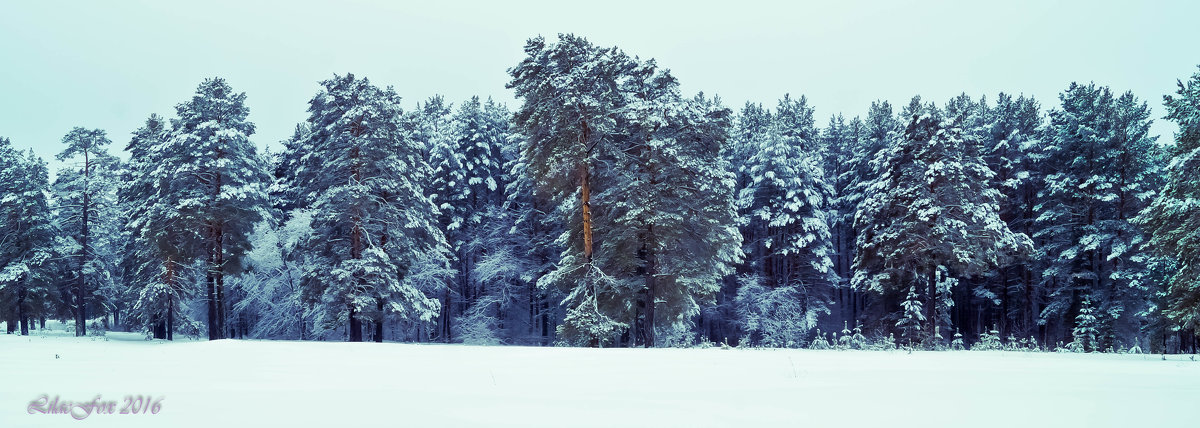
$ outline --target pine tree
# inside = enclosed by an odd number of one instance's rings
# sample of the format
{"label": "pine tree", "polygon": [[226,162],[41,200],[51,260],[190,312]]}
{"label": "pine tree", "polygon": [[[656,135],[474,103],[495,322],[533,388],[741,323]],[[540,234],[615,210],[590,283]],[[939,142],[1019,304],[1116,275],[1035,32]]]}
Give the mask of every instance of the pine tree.
{"label": "pine tree", "polygon": [[1097,333],[1097,318],[1094,313],[1090,297],[1085,297],[1082,302],[1080,311],[1076,317],[1076,321],[1072,333],[1073,341],[1067,346],[1079,352],[1094,352],[1098,350]]}
{"label": "pine tree", "polygon": [[1154,139],[1146,135],[1150,124],[1148,107],[1128,93],[1115,99],[1107,87],[1073,84],[1060,97],[1063,106],[1050,113],[1045,156],[1045,185],[1039,196],[1037,237],[1043,241],[1047,265],[1042,278],[1050,299],[1040,315],[1042,322],[1052,323],[1067,331],[1074,322],[1085,294],[1095,298],[1104,346],[1112,345],[1119,329],[1125,338],[1139,329],[1133,314],[1144,312],[1149,287],[1154,280],[1149,271],[1151,261],[1143,244],[1142,232],[1130,222],[1153,198],[1158,182]]}
{"label": "pine tree", "polygon": [[131,305],[129,311],[130,325],[139,325],[149,330],[154,338],[172,340],[177,322],[187,320],[183,302],[194,294],[186,278],[185,270],[198,255],[201,244],[199,231],[189,227],[179,208],[182,197],[171,184],[176,180],[175,167],[163,161],[178,156],[172,151],[185,149],[171,141],[169,123],[161,116],[151,115],[142,127],[135,131],[126,148],[130,158],[117,196],[125,221],[123,228],[126,241],[122,266],[122,275]]}
{"label": "pine tree", "polygon": [[877,157],[875,163],[881,174],[870,186],[856,216],[856,227],[859,231],[853,285],[857,288],[883,293],[915,287],[924,282],[929,337],[933,337],[946,319],[950,290],[939,290],[939,270],[953,277],[977,276],[1014,257],[1030,253],[1033,245],[1027,236],[1011,231],[999,217],[999,191],[989,185],[994,173],[984,164],[979,142],[964,130],[969,116],[963,108],[951,108],[947,117],[933,105],[921,106],[915,97],[907,112],[913,115],[901,141]]}
{"label": "pine tree", "polygon": [[833,251],[829,226],[832,220],[828,210],[832,193],[822,166],[811,109],[803,96],[798,101],[786,96],[780,102],[772,124],[765,133],[758,136],[758,149],[747,163],[751,182],[739,197],[747,225],[748,257],[767,287],[786,289],[779,292],[799,299],[797,316],[812,322],[801,334],[814,327],[818,315],[830,313],[831,290],[837,280],[833,268]]}
{"label": "pine tree", "polygon": [[878,307],[879,299],[874,299],[875,294],[870,290],[856,286],[854,280],[857,270],[854,263],[858,256],[858,237],[866,226],[855,221],[858,212],[869,192],[872,184],[883,173],[876,168],[882,164],[874,160],[884,154],[885,150],[897,143],[903,129],[903,125],[894,114],[892,105],[886,101],[876,101],[870,105],[867,116],[853,136],[854,142],[845,161],[844,171],[837,180],[846,186],[839,195],[836,201],[837,207],[845,212],[838,211],[842,216],[841,221],[849,225],[841,237],[846,255],[842,257],[841,263],[849,263],[847,270],[849,286],[849,318],[857,320],[862,316],[864,311],[870,311],[871,316],[885,316]]}
{"label": "pine tree", "polygon": [[599,248],[604,251],[596,258],[604,271],[612,274],[633,291],[623,297],[633,300],[634,344],[656,346],[656,330],[676,330],[688,327],[703,305],[711,305],[724,277],[732,273],[733,264],[740,260],[740,238],[735,225],[736,212],[733,204],[734,174],[719,153],[728,138],[730,111],[700,96],[686,101],[678,94],[678,82],[666,71],[656,70],[654,61],[646,61],[636,72],[627,91],[632,100],[619,112],[618,121],[622,148],[612,163],[613,186],[597,193],[597,200],[610,201],[596,211],[613,220]]}
{"label": "pine tree", "polygon": [[907,339],[909,347],[914,347],[921,342],[922,323],[926,320],[924,313],[923,306],[919,297],[916,286],[909,286],[907,297],[901,305],[903,312],[902,317],[897,321],[896,326],[901,332],[903,338]]}
{"label": "pine tree", "polygon": [[246,93],[236,93],[222,78],[212,78],[200,83],[192,99],[176,106],[177,118],[172,121],[171,144],[177,147],[165,153],[164,162],[174,167],[177,178],[171,182],[172,191],[180,196],[179,210],[183,220],[200,233],[202,248],[199,252],[205,257],[206,300],[208,304],[208,333],[210,341],[227,337],[226,316],[229,305],[225,295],[225,276],[241,273],[243,255],[250,249],[250,237],[256,224],[263,220],[268,205],[267,188],[270,182],[267,167],[248,138],[255,132],[254,124],[246,120],[250,110],[245,106]]}
{"label": "pine tree", "polygon": [[1200,207],[1195,203],[1200,197],[1200,158],[1200,72],[1196,72],[1186,83],[1179,81],[1176,96],[1164,96],[1164,104],[1167,110],[1166,118],[1178,124],[1174,145],[1169,148],[1170,160],[1165,169],[1166,182],[1160,193],[1140,215],[1137,220],[1150,235],[1149,244],[1158,254],[1175,259],[1177,268],[1170,276],[1166,305],[1163,311],[1170,319],[1195,333],[1200,330]]}
{"label": "pine tree", "polygon": [[459,208],[465,195],[461,189],[465,182],[464,155],[457,150],[451,106],[441,95],[435,95],[418,106],[416,110],[408,114],[412,138],[422,143],[432,170],[427,186],[431,192],[431,199],[438,209],[439,225],[452,249],[459,272],[450,285],[442,289],[441,306],[437,338],[446,342],[452,340],[452,320],[455,314],[463,311],[467,303],[464,299],[470,278],[462,269],[466,267],[461,255],[465,211]]}
{"label": "pine tree", "polygon": [[[508,144],[504,146],[505,169],[505,202],[495,215],[489,215],[483,227],[483,239],[490,252],[481,259],[480,265],[514,267],[523,265],[516,279],[525,289],[524,295],[530,299],[528,334],[530,342],[543,345],[553,343],[559,323],[563,318],[562,300],[566,297],[560,287],[538,287],[540,279],[555,269],[555,262],[563,249],[556,239],[564,229],[557,217],[545,214],[553,212],[551,199],[545,187],[537,186],[528,170],[526,160],[520,153],[525,143],[519,134],[510,132]],[[481,283],[488,283],[497,278],[496,273],[504,274],[505,270],[480,269],[478,277]]]}
{"label": "pine tree", "polygon": [[[464,103],[452,116],[449,108],[439,99],[432,99],[422,108],[421,119],[423,133],[434,147],[432,155],[434,199],[441,213],[440,222],[455,255],[455,264],[458,272],[454,290],[447,288],[443,297],[442,332],[443,339],[448,340],[452,337],[451,315],[464,313],[482,297],[495,303],[495,296],[483,296],[485,285],[477,282],[475,269],[486,249],[479,241],[481,224],[486,220],[485,213],[499,206],[504,200],[503,161],[501,150],[508,138],[508,112],[489,99],[483,104],[476,96]],[[479,318],[494,308],[474,310],[472,317]],[[451,293],[460,304],[451,306]]]}
{"label": "pine tree", "polygon": [[46,195],[48,188],[48,171],[45,163],[31,152],[23,154],[14,149],[7,138],[0,137],[0,237],[0,302],[5,302],[0,309],[0,319],[6,320],[10,334],[19,326],[20,334],[28,336],[30,320],[36,318],[45,319],[50,311],[49,305],[56,303],[53,283],[56,279],[53,274],[53,241],[55,232]]}
{"label": "pine tree", "polygon": [[[989,168],[996,172],[993,181],[1003,195],[1000,201],[1000,216],[1012,230],[1034,237],[1035,207],[1038,202],[1037,195],[1042,179],[1039,167],[1043,119],[1038,102],[1032,98],[1021,96],[1016,98],[1001,92],[994,107],[988,109],[983,121],[982,142],[984,146],[984,156]],[[1012,263],[999,268],[991,279],[996,283],[991,293],[998,296],[999,312],[998,329],[1012,332],[1013,327],[1030,335],[1036,326],[1042,292],[1036,277],[1039,271],[1037,258],[1014,258]]]}
{"label": "pine tree", "polygon": [[[759,141],[771,126],[771,112],[758,104],[747,102],[734,119],[729,141],[722,150],[722,156],[729,164],[736,177],[735,196],[743,194],[752,184],[749,161],[759,150]],[[715,304],[702,309],[701,324],[711,340],[716,342],[737,344],[736,339],[742,334],[736,331],[745,325],[743,317],[738,312],[745,308],[739,308],[736,303],[740,285],[747,281],[743,276],[754,274],[755,267],[751,258],[743,257],[741,262],[735,266],[736,275],[726,277],[717,295]],[[741,253],[746,254],[753,250],[754,242],[746,213],[749,203],[738,203],[738,229],[742,237]]]}
{"label": "pine tree", "polygon": [[557,204],[556,210],[568,226],[558,240],[564,249],[555,270],[540,279],[539,286],[557,286],[569,291],[566,301],[568,313],[559,333],[567,340],[598,346],[612,339],[615,332],[625,326],[618,318],[624,301],[615,279],[594,263],[595,233],[599,228],[594,217],[592,195],[604,189],[605,183],[596,183],[596,168],[601,159],[614,157],[615,112],[624,102],[618,80],[636,66],[636,62],[616,48],[599,48],[582,38],[572,35],[560,35],[558,43],[548,43],[540,37],[529,40],[525,47],[526,58],[508,72],[512,78],[507,87],[515,90],[523,105],[514,113],[514,126],[524,135],[526,143],[522,149],[528,172],[534,180]]}
{"label": "pine tree", "polygon": [[109,270],[116,267],[110,263],[107,256],[112,254],[111,242],[116,233],[115,219],[117,159],[108,153],[106,148],[111,142],[101,129],[92,130],[76,127],[61,140],[67,147],[57,155],[57,160],[71,162],[72,168],[60,171],[55,183],[56,211],[66,235],[64,253],[72,253],[75,261],[70,280],[73,284],[72,303],[75,310],[76,336],[85,336],[89,305],[96,307],[95,294],[103,284],[114,276]]}
{"label": "pine tree", "polygon": [[862,145],[865,138],[865,126],[859,117],[853,118],[848,124],[840,114],[831,118],[821,137],[821,149],[824,156],[823,163],[826,179],[832,190],[829,206],[830,230],[833,249],[833,270],[837,281],[835,290],[840,312],[839,316],[845,322],[855,317],[854,310],[854,290],[849,287],[849,281],[852,274],[851,268],[854,256],[854,238],[853,220],[856,207],[851,200],[856,179],[850,166],[856,149]]}
{"label": "pine tree", "polygon": [[349,341],[363,341],[363,321],[374,323],[374,341],[382,341],[384,318],[390,313],[406,324],[424,324],[433,321],[441,307],[416,281],[428,262],[437,267],[446,265],[447,241],[435,222],[438,211],[425,191],[431,172],[425,156],[425,147],[405,130],[398,96],[391,88],[381,89],[349,74],[321,82],[324,89],[310,100],[309,134],[292,145],[303,154],[290,156],[301,159],[290,181],[296,187],[300,208],[312,210],[311,233],[302,247],[306,249],[302,287],[305,301],[316,307],[315,326],[326,331],[348,323]]}

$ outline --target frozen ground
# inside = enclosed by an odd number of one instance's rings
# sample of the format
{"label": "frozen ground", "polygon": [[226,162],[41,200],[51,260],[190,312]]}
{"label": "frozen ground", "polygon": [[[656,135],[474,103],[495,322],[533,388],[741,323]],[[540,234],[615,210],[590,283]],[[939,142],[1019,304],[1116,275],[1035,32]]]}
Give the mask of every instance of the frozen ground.
{"label": "frozen ground", "polygon": [[[26,337],[0,334],[0,427],[84,426],[233,428],[246,426],[329,427],[794,427],[1001,426],[1006,427],[1197,426],[1196,406],[1200,401],[1200,364],[1186,356],[1074,355],[1009,352],[890,352],[688,349],[595,349],[250,341],[147,341],[139,334],[109,333],[108,340],[36,334]],[[165,397],[157,414],[93,414],[80,422],[62,414],[28,414],[29,403],[44,394],[66,401],[114,400],[123,407],[126,394]]]}

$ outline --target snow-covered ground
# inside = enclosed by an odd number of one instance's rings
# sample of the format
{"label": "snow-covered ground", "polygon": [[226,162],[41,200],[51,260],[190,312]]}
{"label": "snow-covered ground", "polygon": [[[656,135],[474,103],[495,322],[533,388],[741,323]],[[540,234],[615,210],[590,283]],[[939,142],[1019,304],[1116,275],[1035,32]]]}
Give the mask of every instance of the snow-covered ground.
{"label": "snow-covered ground", "polygon": [[[892,352],[708,349],[595,349],[266,341],[147,341],[139,334],[109,333],[106,339],[66,337],[65,333],[43,336],[36,333],[28,337],[0,334],[0,427],[83,426],[232,428],[245,426],[330,427],[789,427],[1002,426],[1006,427],[1197,426],[1196,405],[1200,403],[1200,364],[1185,356],[1131,355],[1075,355],[1011,352]],[[93,414],[80,421],[63,414],[29,414],[29,404],[44,394],[63,401],[116,401],[118,412],[129,394],[163,397],[157,414]]]}

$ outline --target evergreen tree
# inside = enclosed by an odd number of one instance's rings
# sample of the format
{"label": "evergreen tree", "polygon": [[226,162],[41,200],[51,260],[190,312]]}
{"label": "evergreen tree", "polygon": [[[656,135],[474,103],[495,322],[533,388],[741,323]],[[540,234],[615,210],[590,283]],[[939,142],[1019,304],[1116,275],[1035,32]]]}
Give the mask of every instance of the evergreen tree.
{"label": "evergreen tree", "polygon": [[20,334],[28,336],[31,319],[38,318],[45,319],[50,313],[50,305],[56,302],[53,284],[55,279],[52,268],[54,255],[53,240],[55,232],[46,195],[48,188],[47,168],[45,162],[31,153],[23,154],[14,149],[7,138],[0,137],[0,237],[0,303],[0,319],[6,320],[9,334],[19,327]]}
{"label": "evergreen tree", "polygon": [[438,220],[455,257],[453,261],[459,268],[459,273],[449,286],[442,288],[441,303],[437,335],[440,340],[449,342],[452,338],[452,319],[456,313],[461,313],[465,307],[464,296],[469,278],[462,270],[467,265],[461,261],[461,241],[464,236],[464,210],[455,208],[462,204],[463,194],[461,188],[465,181],[464,155],[457,150],[452,115],[452,107],[441,95],[436,95],[419,105],[414,112],[408,113],[408,123],[413,139],[422,143],[432,170],[427,186],[431,191],[431,199],[439,210]]}
{"label": "evergreen tree", "polygon": [[250,248],[250,237],[256,224],[263,220],[268,205],[267,188],[270,182],[267,167],[248,138],[255,130],[254,124],[246,120],[250,110],[245,106],[246,93],[236,93],[222,78],[211,78],[201,83],[192,99],[176,106],[177,118],[172,121],[171,144],[176,147],[165,152],[164,162],[173,167],[177,178],[171,182],[172,192],[179,195],[179,210],[183,221],[200,234],[202,248],[199,252],[205,259],[206,300],[208,305],[208,333],[210,341],[227,337],[226,318],[229,305],[225,295],[225,276],[241,273],[243,256]]}
{"label": "evergreen tree", "polygon": [[599,228],[594,217],[592,195],[609,184],[596,181],[596,169],[603,158],[611,159],[616,148],[615,113],[625,102],[620,86],[621,78],[636,66],[636,62],[616,48],[599,48],[582,38],[572,35],[560,35],[558,43],[548,43],[540,37],[529,40],[525,47],[526,58],[508,72],[512,78],[507,87],[514,90],[523,103],[514,115],[514,126],[526,137],[522,151],[528,175],[557,203],[555,209],[567,225],[558,241],[564,249],[554,270],[540,279],[539,286],[557,286],[569,291],[565,303],[568,308],[566,319],[559,329],[564,339],[596,346],[611,340],[616,332],[626,325],[618,319],[624,307],[623,292],[613,277],[594,263],[595,233]]}
{"label": "evergreen tree", "polygon": [[945,321],[949,303],[945,296],[950,290],[939,290],[938,272],[942,270],[955,277],[977,276],[1013,257],[1032,252],[1032,244],[1027,236],[1011,231],[998,215],[1000,192],[990,185],[993,172],[984,164],[979,142],[962,129],[969,117],[963,109],[952,109],[953,116],[947,117],[933,105],[921,106],[916,98],[907,111],[914,114],[902,140],[876,158],[876,166],[882,173],[871,185],[856,215],[856,227],[859,231],[853,286],[882,293],[911,288],[924,289],[926,318],[930,320],[927,334],[932,338]]}
{"label": "evergreen tree", "polygon": [[903,125],[894,113],[892,105],[886,101],[875,101],[870,105],[867,116],[862,122],[862,127],[854,137],[856,141],[844,162],[845,170],[838,179],[846,186],[836,200],[837,206],[844,211],[841,221],[847,222],[849,226],[841,237],[846,247],[841,261],[844,265],[849,257],[848,280],[850,285],[849,296],[849,317],[856,320],[867,315],[871,317],[880,318],[886,315],[879,307],[882,299],[875,299],[878,293],[855,286],[853,279],[858,269],[853,266],[858,256],[858,237],[866,226],[855,221],[857,214],[869,191],[872,184],[883,173],[877,169],[881,163],[874,160],[878,157],[883,156],[886,149],[896,144],[903,130]]}
{"label": "evergreen tree", "polygon": [[1124,338],[1140,329],[1134,314],[1144,312],[1150,286],[1154,280],[1150,274],[1150,263],[1141,232],[1131,221],[1153,198],[1158,185],[1154,139],[1146,135],[1150,124],[1148,107],[1129,94],[1114,98],[1108,88],[1073,83],[1060,97],[1063,106],[1051,113],[1046,139],[1045,184],[1039,196],[1037,237],[1042,240],[1047,264],[1042,280],[1049,294],[1049,302],[1040,315],[1042,321],[1068,331],[1075,320],[1085,295],[1095,298],[1104,347],[1113,345],[1118,330]]}
{"label": "evergreen tree", "polygon": [[[1035,207],[1038,202],[1037,191],[1041,184],[1039,164],[1043,120],[1038,101],[1022,96],[1016,98],[1001,92],[994,107],[988,109],[982,123],[983,128],[982,139],[985,161],[995,173],[993,181],[1004,197],[1000,201],[1000,216],[1012,230],[1034,237]],[[1011,332],[1014,327],[1025,334],[1032,334],[1040,308],[1042,292],[1036,277],[1039,270],[1036,266],[1037,259],[1014,258],[1010,264],[1000,267],[990,279],[994,285],[990,293],[996,296],[993,302],[999,305],[999,316],[994,321],[1000,331]]]}
{"label": "evergreen tree", "polygon": [[[508,120],[510,115],[507,108],[489,99],[482,103],[474,98],[462,105],[455,117],[456,134],[466,169],[462,209],[466,211],[463,272],[470,276],[472,302],[459,324],[464,332],[474,331],[463,339],[478,342],[529,343],[548,343],[552,331],[551,322],[557,322],[545,290],[536,287],[536,278],[545,273],[553,245],[544,229],[546,219],[536,216],[533,205],[540,203],[526,193],[532,190],[528,183],[514,183],[523,179],[509,169],[520,163],[518,137],[510,132]],[[478,326],[495,325],[494,334],[490,335]]]}
{"label": "evergreen tree", "polygon": [[[508,112],[490,100],[482,104],[477,96],[462,104],[454,114],[438,99],[430,100],[422,110],[422,128],[434,147],[432,156],[434,169],[434,199],[441,213],[440,222],[455,255],[455,263],[458,272],[454,294],[459,303],[454,312],[460,314],[470,309],[480,297],[494,300],[494,296],[483,296],[485,285],[477,282],[475,269],[484,253],[488,250],[479,240],[483,222],[492,220],[485,216],[504,201],[504,178],[502,148],[508,141]],[[451,336],[450,319],[452,306],[450,300],[451,289],[447,288],[443,303],[442,330],[443,338],[449,340]],[[494,308],[474,311],[474,317],[490,311]]]}
{"label": "evergreen tree", "polygon": [[405,130],[398,96],[391,88],[381,89],[349,74],[321,82],[324,89],[310,100],[309,134],[292,146],[301,151],[299,165],[292,178],[302,208],[312,210],[311,231],[304,245],[302,289],[305,302],[315,305],[315,326],[327,330],[349,323],[349,341],[363,341],[363,321],[374,323],[374,341],[382,341],[384,317],[391,313],[402,322],[421,324],[433,321],[441,306],[417,282],[428,258],[436,266],[445,266],[446,241],[436,222],[437,211],[425,189],[430,173],[423,145]]}
{"label": "evergreen tree", "polygon": [[[480,261],[481,266],[504,267],[500,269],[481,269],[477,271],[479,281],[485,284],[492,283],[497,279],[506,280],[513,279],[524,286],[524,296],[530,298],[529,323],[526,331],[531,342],[543,345],[552,343],[564,315],[561,302],[565,296],[560,287],[538,287],[540,279],[553,270],[562,248],[556,239],[564,228],[555,216],[545,215],[553,212],[552,201],[544,187],[537,186],[527,168],[526,159],[520,154],[524,143],[518,134],[509,134],[509,143],[502,148],[505,162],[506,199],[502,207],[483,224],[482,243],[490,250]],[[512,279],[505,267],[526,266]]]}
{"label": "evergreen tree", "polygon": [[1200,330],[1200,207],[1195,203],[1200,197],[1200,153],[1200,72],[1196,72],[1186,83],[1179,81],[1176,96],[1164,96],[1164,104],[1167,110],[1166,118],[1178,124],[1174,145],[1169,148],[1170,160],[1165,169],[1166,182],[1162,190],[1147,208],[1143,210],[1137,220],[1150,235],[1149,244],[1158,254],[1175,259],[1177,269],[1169,277],[1169,285],[1164,313],[1172,320],[1195,333]]}
{"label": "evergreen tree", "polygon": [[751,182],[739,197],[747,225],[748,256],[765,285],[771,289],[784,288],[779,293],[799,300],[798,316],[811,321],[801,334],[814,327],[818,315],[830,313],[831,288],[837,281],[833,268],[833,251],[829,226],[832,220],[828,210],[832,193],[822,167],[812,112],[803,96],[798,101],[786,96],[780,102],[772,124],[765,133],[758,136],[759,148],[747,163]]}
{"label": "evergreen tree", "polygon": [[76,264],[70,272],[70,280],[73,284],[72,303],[74,310],[77,336],[85,336],[89,305],[99,310],[95,294],[115,276],[115,265],[111,263],[116,227],[116,177],[118,166],[117,159],[108,153],[106,148],[111,142],[101,129],[92,130],[76,127],[62,139],[67,148],[57,155],[57,160],[70,162],[72,166],[60,171],[55,183],[55,204],[58,218],[65,235],[62,252],[72,254]]}
{"label": "evergreen tree", "polygon": [[1097,333],[1097,317],[1095,316],[1090,297],[1085,297],[1081,305],[1072,333],[1073,340],[1068,347],[1079,352],[1094,352],[1098,350]]}
{"label": "evergreen tree", "polygon": [[[747,102],[734,119],[729,141],[722,149],[722,156],[729,164],[736,177],[735,196],[743,194],[752,184],[749,161],[759,150],[759,141],[771,126],[771,112],[758,104]],[[717,294],[715,304],[702,309],[701,323],[710,340],[716,342],[736,344],[739,337],[743,334],[736,331],[745,326],[744,316],[738,313],[746,308],[738,308],[737,297],[741,285],[750,279],[742,277],[754,274],[755,267],[751,258],[743,257],[741,262],[735,266],[736,275],[727,276]],[[737,223],[742,237],[742,254],[753,251],[753,241],[747,214],[748,204],[739,203]]]}
{"label": "evergreen tree", "polygon": [[633,300],[634,343],[650,347],[657,345],[656,330],[674,330],[691,327],[691,320],[699,314],[701,305],[711,305],[723,279],[732,272],[733,264],[740,260],[738,248],[741,239],[735,225],[736,211],[733,204],[734,174],[719,153],[728,138],[730,111],[700,96],[687,101],[678,94],[678,82],[666,70],[656,70],[653,61],[646,61],[635,73],[627,90],[631,99],[618,116],[622,147],[612,165],[614,186],[597,193],[597,200],[610,201],[596,211],[613,220],[600,247],[604,252],[596,259],[630,291],[623,297]]}
{"label": "evergreen tree", "polygon": [[854,254],[853,229],[853,217],[856,209],[851,200],[855,178],[850,167],[852,157],[865,138],[865,126],[857,116],[848,123],[840,114],[831,118],[821,137],[821,149],[824,156],[823,163],[826,179],[832,191],[829,206],[829,226],[833,250],[833,270],[837,281],[835,290],[840,312],[838,316],[845,324],[854,316],[853,307],[853,291],[849,286],[849,282]]}
{"label": "evergreen tree", "polygon": [[921,340],[922,323],[926,320],[916,286],[909,286],[907,297],[901,305],[903,312],[903,316],[897,321],[896,326],[901,332],[903,338],[907,339],[908,343],[910,347],[916,346]]}
{"label": "evergreen tree", "polygon": [[131,305],[129,315],[130,325],[138,325],[149,330],[154,338],[173,340],[176,324],[187,319],[183,304],[195,291],[189,286],[185,269],[197,258],[201,244],[199,231],[189,227],[179,208],[182,196],[173,185],[176,178],[175,167],[163,160],[179,156],[172,152],[185,148],[172,142],[170,126],[164,118],[152,114],[141,128],[135,131],[126,148],[130,159],[117,195],[125,221],[123,227],[126,240],[122,273]]}

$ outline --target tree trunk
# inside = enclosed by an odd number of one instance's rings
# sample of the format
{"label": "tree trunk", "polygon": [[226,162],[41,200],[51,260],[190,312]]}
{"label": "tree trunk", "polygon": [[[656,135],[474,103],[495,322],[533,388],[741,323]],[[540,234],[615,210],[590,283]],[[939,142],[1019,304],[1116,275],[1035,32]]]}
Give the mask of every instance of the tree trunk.
{"label": "tree trunk", "polygon": [[173,296],[168,296],[168,304],[167,319],[165,327],[166,329],[166,340],[173,341],[174,313],[174,300]]}
{"label": "tree trunk", "polygon": [[648,250],[646,261],[646,286],[647,288],[644,329],[644,347],[651,348],[656,346],[655,335],[656,299],[657,283],[656,279],[657,269],[655,258],[656,256],[652,250]]}
{"label": "tree trunk", "polygon": [[[646,249],[646,321],[643,325],[644,331],[641,333],[645,341],[646,348],[655,348],[654,335],[655,299],[658,299],[658,262],[658,254],[654,253],[654,248],[647,246]],[[647,226],[647,241],[654,242],[654,225]]]}
{"label": "tree trunk", "polygon": [[[90,213],[90,194],[85,190],[81,207],[81,226],[79,260],[79,269],[77,276],[75,293],[76,307],[76,336],[86,336],[86,313],[85,294],[86,280],[84,273],[87,260],[87,256],[90,251],[89,231]],[[84,171],[85,183],[90,182],[90,159],[88,151],[84,149]]]}
{"label": "tree trunk", "polygon": [[152,338],[157,339],[166,339],[166,322],[163,315],[156,315],[152,317],[151,325],[152,324],[151,332]]}
{"label": "tree trunk", "polygon": [[25,302],[27,294],[25,278],[21,278],[18,283],[17,294],[17,315],[20,326],[20,334],[26,336],[29,334],[28,315],[25,309],[26,305]]}
{"label": "tree trunk", "polygon": [[591,192],[590,183],[590,172],[588,164],[585,162],[580,165],[581,183],[581,197],[583,237],[583,247],[585,263],[591,263],[593,251],[592,218],[590,207],[590,196]]}
{"label": "tree trunk", "polygon": [[[348,304],[349,312],[349,341],[354,342],[363,342],[362,331],[362,323],[353,304]],[[354,217],[353,227],[351,235],[351,257],[355,259],[361,259],[363,248],[362,239],[362,231],[360,223],[361,219]],[[365,281],[362,277],[357,280],[360,286]],[[355,294],[361,292],[361,288],[355,290]]]}
{"label": "tree trunk", "polygon": [[449,343],[451,339],[451,318],[452,320],[450,305],[451,307],[451,294],[448,284],[443,293],[442,317],[443,321],[439,335],[444,343]]}
{"label": "tree trunk", "polygon": [[590,129],[585,119],[581,121],[581,127],[580,142],[583,146],[585,150],[585,158],[580,162],[581,204],[583,227],[584,250],[585,262],[590,264],[592,260],[592,246],[593,242],[592,229],[592,219],[590,207],[590,165],[588,160],[590,157]]}
{"label": "tree trunk", "polygon": [[349,305],[349,342],[363,342],[362,331],[362,324],[353,305]]}
{"label": "tree trunk", "polygon": [[[224,298],[224,278],[223,229],[223,224],[218,223],[215,227],[214,236],[214,256],[213,275],[215,276],[216,294],[216,302],[215,306],[217,310],[216,317],[218,339],[226,338],[227,327],[226,322],[226,302]],[[220,178],[218,175],[218,190],[220,187]]]}
{"label": "tree trunk", "polygon": [[[360,212],[356,212],[351,219],[351,259],[361,259],[364,248],[364,232],[362,228],[363,217]],[[349,313],[349,342],[362,342],[362,325],[357,316],[357,312],[352,303],[348,305]],[[351,168],[351,175],[355,182],[361,182],[360,150],[356,145],[352,150],[351,157],[355,160]],[[361,127],[361,115],[350,133],[356,138],[362,134]],[[361,286],[365,283],[365,278],[358,278],[357,282],[360,287],[354,290],[355,294],[362,292]]]}
{"label": "tree trunk", "polygon": [[383,331],[384,329],[383,324],[383,320],[384,302],[381,298],[377,302],[377,308],[379,312],[379,317],[374,322],[374,341],[378,343],[383,343]]}
{"label": "tree trunk", "polygon": [[217,340],[218,331],[216,319],[216,307],[215,284],[215,278],[211,268],[213,259],[210,247],[209,264],[206,274],[206,283],[207,323],[209,340]]}
{"label": "tree trunk", "polygon": [[936,287],[937,277],[937,267],[932,267],[929,272],[928,283],[928,306],[926,309],[927,315],[929,343],[936,348],[937,342],[936,334],[938,333],[937,306],[938,295]]}

